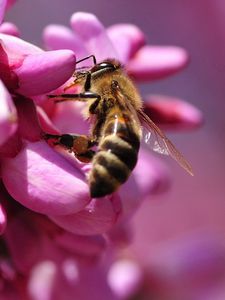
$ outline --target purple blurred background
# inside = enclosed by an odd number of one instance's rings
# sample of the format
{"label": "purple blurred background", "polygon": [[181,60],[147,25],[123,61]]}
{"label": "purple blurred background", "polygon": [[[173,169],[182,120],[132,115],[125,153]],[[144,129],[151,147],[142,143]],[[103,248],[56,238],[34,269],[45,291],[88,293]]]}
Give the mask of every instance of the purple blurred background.
{"label": "purple blurred background", "polygon": [[63,1],[55,0],[48,4],[44,0],[34,1],[19,0],[8,13],[6,20],[13,22],[19,27],[23,38],[38,45],[42,46],[41,37],[43,28],[47,25],[53,23],[68,25],[71,14],[76,11],[85,11],[94,13],[107,26],[117,23],[133,23],[140,27],[146,35],[150,44],[169,45],[176,45],[186,48],[191,56],[191,62],[188,68],[171,78],[140,86],[144,93],[157,93],[180,97],[195,105],[204,113],[205,123],[201,130],[190,132],[182,132],[173,135],[169,134],[171,138],[192,164],[195,174],[194,179],[188,176],[170,160],[166,160],[173,177],[173,184],[171,189],[165,194],[153,197],[145,202],[132,221],[135,232],[133,247],[139,256],[148,256],[150,252],[155,250],[161,242],[190,234],[194,232],[204,232],[224,238],[225,212],[225,162],[224,157],[225,101],[225,4],[220,0],[199,0],[195,1],[185,0],[140,0],[136,1],[124,0],[116,0],[112,1],[100,0],[91,1],[87,0],[67,0]]}

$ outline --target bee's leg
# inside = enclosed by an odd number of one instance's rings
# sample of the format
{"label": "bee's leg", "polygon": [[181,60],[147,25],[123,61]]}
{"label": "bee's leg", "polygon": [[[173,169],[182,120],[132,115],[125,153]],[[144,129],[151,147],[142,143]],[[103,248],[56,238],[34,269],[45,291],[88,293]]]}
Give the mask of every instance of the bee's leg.
{"label": "bee's leg", "polygon": [[85,91],[84,93],[72,94],[64,94],[54,95],[52,94],[47,96],[50,98],[58,98],[60,99],[54,101],[57,103],[67,101],[78,101],[85,102],[89,100],[90,99],[99,99],[100,101],[100,95],[92,92],[90,91]]}
{"label": "bee's leg", "polygon": [[91,161],[95,153],[91,148],[96,145],[97,145],[97,141],[94,139],[85,135],[81,135],[75,134],[77,135],[67,134],[57,135],[45,133],[43,136],[44,139],[49,140],[53,140],[53,144],[56,145],[60,145],[65,148],[70,152],[74,153],[75,156],[81,161],[86,163]]}
{"label": "bee's leg", "polygon": [[[67,85],[64,89],[65,91],[72,87],[77,85],[79,82],[79,80],[87,76],[89,76],[87,75],[91,73],[88,71],[83,71],[79,72],[75,71],[73,75],[74,78],[75,76],[75,79],[71,84]],[[86,57],[84,57],[84,58],[77,61],[76,64],[80,63],[81,62],[90,58],[94,59],[93,60],[94,65],[96,65],[97,61],[96,63],[96,57],[94,55],[90,55]],[[89,90],[90,89],[85,89],[85,91]],[[82,69],[83,69],[83,67],[79,68]],[[89,81],[91,80],[89,79],[88,79]],[[90,74],[89,77],[91,76]]]}

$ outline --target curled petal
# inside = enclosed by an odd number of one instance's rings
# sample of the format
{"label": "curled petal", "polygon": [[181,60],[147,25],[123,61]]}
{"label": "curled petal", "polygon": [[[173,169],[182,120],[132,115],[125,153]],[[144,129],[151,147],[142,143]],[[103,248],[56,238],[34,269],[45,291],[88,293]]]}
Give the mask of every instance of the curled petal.
{"label": "curled petal", "polygon": [[201,125],[203,121],[203,117],[201,112],[197,108],[190,104],[182,100],[175,98],[165,96],[157,95],[150,95],[147,99],[144,104],[144,108],[145,112],[154,122],[159,124],[166,128],[179,129],[190,129],[195,128]]}
{"label": "curled petal", "polygon": [[16,37],[9,35],[0,33],[0,77],[4,83],[9,89],[14,90],[19,87],[18,78],[15,73],[15,69],[19,68],[22,64],[24,59],[27,55],[32,54],[42,53],[44,51],[39,48],[35,46]]}
{"label": "curled petal", "polygon": [[137,26],[130,24],[117,24],[112,26],[111,26],[107,29],[107,33],[114,46],[118,53],[120,61],[124,63],[127,63],[132,57],[145,43],[145,37],[143,33]]}
{"label": "curled petal", "polygon": [[145,81],[157,79],[165,77],[173,74],[180,70],[186,66],[189,59],[187,53],[184,49],[177,47],[168,46],[161,47],[163,46],[143,46],[140,50],[136,52],[135,56],[130,60],[127,66],[127,71],[135,80],[140,81]]}
{"label": "curled petal", "polygon": [[55,238],[55,242],[62,248],[67,250],[68,251],[80,256],[88,256],[95,257],[101,254],[105,248],[106,244],[104,238],[99,235],[100,236],[87,236],[75,235],[71,233],[67,232],[63,232],[62,234],[56,236]]}
{"label": "curled petal", "polygon": [[14,159],[5,159],[2,164],[2,179],[10,195],[23,205],[37,212],[45,214],[51,214],[60,215],[78,212],[85,207],[90,200],[88,187],[86,183],[83,175],[80,170],[73,166],[64,158],[53,150],[44,142],[40,142],[30,143],[28,142],[20,153]]}
{"label": "curled petal", "polygon": [[15,24],[9,22],[5,22],[1,24],[0,29],[0,33],[6,34],[14,36],[19,37],[20,35],[19,29],[17,28]]}
{"label": "curled petal", "polygon": [[70,29],[64,26],[60,25],[49,25],[44,29],[43,36],[44,43],[49,50],[69,49],[75,52],[76,56],[77,57],[81,58],[87,56],[88,54],[85,47],[84,48],[83,42],[76,33],[75,33]]}
{"label": "curled petal", "polygon": [[6,227],[7,219],[6,213],[3,206],[2,206],[0,202],[0,234],[1,236],[4,232]]}
{"label": "curled petal", "polygon": [[110,287],[116,296],[120,299],[127,299],[131,297],[137,293],[142,286],[144,278],[144,275],[140,265],[130,260],[124,260],[126,259],[117,261],[111,265],[110,269],[107,276],[108,283]]}
{"label": "curled petal", "polygon": [[18,125],[17,112],[12,100],[12,99],[9,93],[6,89],[1,80],[0,81],[0,145],[3,145],[7,140],[10,137],[14,134],[16,130]]}
{"label": "curled petal", "polygon": [[111,57],[115,58],[119,56],[113,46],[111,41],[107,35],[105,28],[95,15],[89,13],[79,12],[73,14],[71,18],[71,26],[74,31],[80,38],[86,47],[88,55],[93,54],[96,56],[97,62],[107,58]]}
{"label": "curled petal", "polygon": [[77,213],[63,216],[59,216],[49,215],[50,219],[54,221],[56,224],[73,233],[81,235],[90,235],[101,234],[109,231],[116,222],[121,211],[121,206],[120,199],[117,194],[113,194],[113,196],[107,197],[100,199],[93,199],[88,206],[85,207],[85,209]]}
{"label": "curled petal", "polygon": [[58,50],[54,51],[44,52],[39,54],[30,55],[25,58],[21,66],[17,70],[16,68],[16,73],[19,79],[19,87],[18,91],[24,95],[38,95],[46,93],[51,91],[55,89],[61,85],[70,78],[73,73],[75,69],[76,61],[75,56],[73,52],[69,50]]}

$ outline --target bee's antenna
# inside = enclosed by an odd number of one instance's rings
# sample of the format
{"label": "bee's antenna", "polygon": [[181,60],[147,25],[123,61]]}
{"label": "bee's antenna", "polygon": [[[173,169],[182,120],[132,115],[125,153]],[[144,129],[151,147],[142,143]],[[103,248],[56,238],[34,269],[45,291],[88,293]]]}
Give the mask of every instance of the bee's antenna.
{"label": "bee's antenna", "polygon": [[88,56],[84,58],[77,61],[76,64],[80,63],[81,62],[90,58],[94,59],[93,60],[94,65],[98,64],[97,63],[96,58],[94,55],[89,55],[91,56]]}

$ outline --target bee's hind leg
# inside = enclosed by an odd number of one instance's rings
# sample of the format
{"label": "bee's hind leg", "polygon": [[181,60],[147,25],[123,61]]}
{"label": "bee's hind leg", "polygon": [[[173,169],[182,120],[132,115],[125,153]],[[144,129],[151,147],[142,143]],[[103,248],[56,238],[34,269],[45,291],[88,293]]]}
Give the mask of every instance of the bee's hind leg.
{"label": "bee's hind leg", "polygon": [[80,135],[76,134],[77,135],[67,134],[57,135],[45,133],[42,137],[46,140],[53,140],[53,145],[60,145],[64,148],[66,148],[69,152],[74,153],[74,154],[78,160],[79,159],[82,163],[83,162],[87,163],[90,162],[95,154],[95,152],[91,148],[97,144],[96,140],[88,136],[84,135]]}

